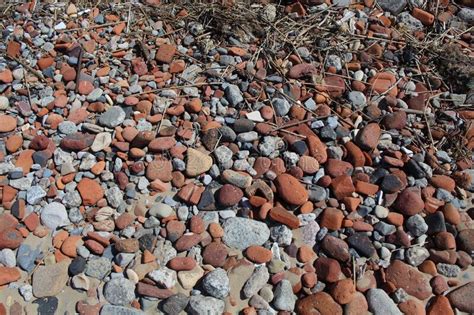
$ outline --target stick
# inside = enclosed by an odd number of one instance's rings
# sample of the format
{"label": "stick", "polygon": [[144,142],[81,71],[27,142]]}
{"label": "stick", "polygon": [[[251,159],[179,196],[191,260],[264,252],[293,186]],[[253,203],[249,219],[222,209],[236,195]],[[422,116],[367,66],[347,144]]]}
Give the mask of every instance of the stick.
{"label": "stick", "polygon": [[76,68],[76,92],[78,92],[78,88],[80,79],[80,75],[81,71],[82,63],[83,50],[81,45],[79,45],[80,49],[80,51],[78,59],[78,64]]}
{"label": "stick", "polygon": [[23,66],[28,70],[42,81],[43,81],[44,83],[45,79],[42,73],[36,70],[29,65],[25,62],[17,58],[10,56],[9,56],[10,58],[19,63]]}
{"label": "stick", "polygon": [[121,21],[117,21],[119,22],[114,22],[97,25],[92,26],[85,28],[80,27],[80,28],[67,29],[62,31],[63,32],[72,32],[84,30],[84,31],[87,30],[95,29],[105,27],[118,25],[119,24],[123,22]]}

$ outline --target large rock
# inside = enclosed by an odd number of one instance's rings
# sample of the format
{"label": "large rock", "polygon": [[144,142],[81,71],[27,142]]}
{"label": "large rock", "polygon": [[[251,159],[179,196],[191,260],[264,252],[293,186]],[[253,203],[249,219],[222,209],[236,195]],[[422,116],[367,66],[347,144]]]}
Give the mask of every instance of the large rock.
{"label": "large rock", "polygon": [[472,314],[474,313],[474,280],[462,286],[457,288],[449,293],[447,296],[451,304],[460,311]]}
{"label": "large rock", "polygon": [[194,149],[190,148],[187,151],[186,172],[188,176],[193,177],[199,175],[208,171],[211,167],[213,163],[212,157],[210,155],[206,154]]}
{"label": "large rock", "polygon": [[386,280],[392,283],[396,288],[400,288],[404,289],[407,293],[421,300],[428,298],[431,295],[430,276],[421,272],[416,268],[404,263],[400,260],[396,260],[386,269]]}
{"label": "large rock", "polygon": [[214,314],[222,314],[224,310],[225,302],[221,300],[212,297],[208,297],[200,295],[190,297],[187,310],[190,315]]}
{"label": "large rock", "polygon": [[46,205],[41,211],[41,221],[43,225],[54,231],[57,227],[61,227],[69,224],[70,223],[66,209],[64,205],[58,202],[53,202]]}
{"label": "large rock", "polygon": [[65,261],[60,263],[43,266],[37,268],[33,275],[33,280],[32,284],[33,290],[33,295],[38,298],[50,296],[55,296],[60,293],[65,286],[69,277],[68,274],[68,269],[69,263]]}
{"label": "large rock", "polygon": [[296,307],[296,313],[300,315],[314,315],[318,314],[323,315],[342,315],[343,313],[342,307],[336,302],[333,299],[328,293],[324,292],[319,292],[298,300]]}
{"label": "large rock", "polygon": [[308,193],[304,186],[297,179],[291,175],[287,174],[281,174],[276,178],[274,182],[280,197],[286,202],[295,205],[301,205],[308,201]]}
{"label": "large rock", "polygon": [[223,241],[227,246],[232,247],[243,250],[252,245],[262,245],[268,240],[270,235],[270,231],[268,227],[265,223],[259,222],[251,219],[236,217],[228,218],[223,225],[224,232]]}

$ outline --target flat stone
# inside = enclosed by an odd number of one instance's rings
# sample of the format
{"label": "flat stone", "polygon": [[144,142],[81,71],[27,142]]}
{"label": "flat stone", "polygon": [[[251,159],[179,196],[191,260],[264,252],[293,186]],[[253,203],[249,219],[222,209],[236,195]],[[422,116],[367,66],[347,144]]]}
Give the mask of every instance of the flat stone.
{"label": "flat stone", "polygon": [[237,217],[233,217],[226,220],[223,225],[224,232],[223,241],[227,246],[232,247],[243,250],[252,245],[261,245],[265,243],[268,239],[270,235],[270,231],[267,225],[264,223],[249,219]]}
{"label": "flat stone", "polygon": [[69,278],[68,273],[68,268],[69,264],[66,260],[60,263],[43,266],[37,268],[33,275],[33,280],[32,284],[33,288],[33,295],[38,298],[43,297],[51,296],[55,296],[60,293],[65,286]]}

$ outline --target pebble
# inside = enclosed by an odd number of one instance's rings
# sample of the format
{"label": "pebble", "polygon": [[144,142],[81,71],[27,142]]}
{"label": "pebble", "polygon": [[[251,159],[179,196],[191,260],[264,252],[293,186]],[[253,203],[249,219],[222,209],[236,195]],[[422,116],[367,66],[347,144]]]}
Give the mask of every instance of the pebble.
{"label": "pebble", "polygon": [[216,268],[205,276],[202,281],[202,285],[205,292],[210,295],[216,298],[220,299],[224,299],[229,294],[230,290],[230,285],[229,278],[225,270],[220,268]]}
{"label": "pebble", "polygon": [[33,290],[33,295],[38,298],[52,296],[59,294],[66,284],[68,280],[68,262],[60,262],[62,263],[53,264],[39,267],[34,271],[33,276],[32,286]]}
{"label": "pebble", "polygon": [[223,241],[227,246],[242,250],[247,248],[252,245],[262,245],[269,239],[270,235],[270,231],[267,225],[261,222],[249,219],[237,217],[233,217],[226,220],[223,225],[224,233]]}
{"label": "pebble", "polygon": [[374,288],[369,290],[366,295],[369,308],[370,311],[375,315],[389,314],[394,315],[403,315],[397,307],[393,300],[389,297],[387,293],[381,289]]}
{"label": "pebble", "polygon": [[104,287],[104,296],[111,304],[116,305],[122,306],[127,305],[132,302],[135,297],[135,286],[133,282],[127,279],[123,278],[114,278],[107,282]]}

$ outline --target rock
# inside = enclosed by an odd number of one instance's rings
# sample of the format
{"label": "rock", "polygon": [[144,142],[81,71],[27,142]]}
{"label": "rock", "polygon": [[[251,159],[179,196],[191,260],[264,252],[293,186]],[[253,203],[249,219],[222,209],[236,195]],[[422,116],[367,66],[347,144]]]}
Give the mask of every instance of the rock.
{"label": "rock", "polygon": [[296,205],[301,205],[307,201],[308,201],[308,193],[304,186],[294,177],[288,174],[281,174],[275,179],[274,183],[277,188],[280,197],[285,201],[291,204]]}
{"label": "rock", "polygon": [[199,175],[208,171],[211,167],[213,163],[212,157],[197,150],[190,148],[187,151],[186,172],[188,176],[193,177]]}
{"label": "rock", "polygon": [[335,301],[338,303],[342,305],[347,304],[352,301],[356,292],[356,287],[355,289],[354,283],[352,279],[344,279],[335,283],[331,290],[331,294]]}
{"label": "rock", "polygon": [[59,227],[65,226],[71,223],[69,222],[68,214],[64,205],[58,202],[53,202],[46,205],[41,211],[41,221],[43,225],[54,231]]}
{"label": "rock", "polygon": [[241,189],[233,185],[229,184],[224,184],[219,190],[217,194],[217,200],[220,205],[224,207],[230,207],[236,205],[242,199],[243,195],[243,193]]}
{"label": "rock", "polygon": [[126,115],[124,111],[121,107],[117,106],[113,106],[104,113],[99,117],[98,121],[101,126],[104,126],[109,128],[113,128],[117,126],[122,124],[125,119]]}
{"label": "rock", "polygon": [[101,199],[105,196],[102,188],[98,182],[94,180],[88,178],[84,178],[77,184],[77,189],[81,196],[83,204],[87,206],[94,205]]}
{"label": "rock", "polygon": [[295,308],[296,297],[293,293],[292,285],[291,285],[290,281],[286,280],[281,280],[276,286],[274,293],[274,298],[272,302],[273,306],[278,310],[285,311],[291,311]]}
{"label": "rock", "polygon": [[100,311],[100,315],[145,315],[146,313],[136,309],[137,308],[131,308],[120,306],[113,305],[109,304],[107,304],[102,307]]}
{"label": "rock", "polygon": [[0,266],[0,285],[2,286],[10,283],[20,279],[21,275],[19,269],[15,267],[4,267]]}
{"label": "rock", "polygon": [[10,132],[14,130],[17,126],[17,121],[13,116],[5,115],[0,115],[0,133]]}
{"label": "rock", "polygon": [[349,260],[350,256],[349,251],[349,247],[345,241],[333,236],[328,234],[324,238],[321,244],[322,249],[331,257],[336,259],[340,261],[345,261]]}
{"label": "rock", "polygon": [[42,297],[53,296],[59,294],[66,284],[69,278],[68,273],[68,268],[69,264],[66,260],[60,263],[42,266],[39,266],[34,273],[32,282],[33,290],[33,295],[38,298]]}
{"label": "rock", "polygon": [[261,246],[251,246],[246,249],[245,256],[251,261],[258,264],[261,264],[269,262],[272,258],[272,251]]}
{"label": "rock", "polygon": [[109,147],[112,142],[112,138],[110,133],[104,132],[105,133],[101,133],[97,134],[91,147],[91,150],[94,152],[98,152],[103,150],[108,147]]}
{"label": "rock", "polygon": [[104,287],[104,296],[111,304],[116,305],[127,305],[131,303],[135,297],[135,286],[133,282],[127,279],[123,278],[114,278],[107,282]]}
{"label": "rock", "polygon": [[175,286],[177,279],[177,275],[175,271],[170,269],[166,267],[160,267],[160,268],[153,271],[148,274],[148,278],[149,277],[159,285],[162,287],[169,289],[173,288]]}
{"label": "rock", "polygon": [[66,150],[77,151],[79,151],[84,150],[92,145],[95,138],[95,136],[94,135],[77,132],[75,133],[69,134],[61,140],[60,147]]}
{"label": "rock", "polygon": [[410,216],[417,214],[424,209],[424,203],[418,190],[410,188],[407,188],[399,194],[395,204],[395,206],[402,214]]}
{"label": "rock", "polygon": [[183,311],[186,307],[189,301],[189,297],[181,293],[180,293],[173,295],[166,299],[162,304],[162,309],[165,314],[169,315],[173,315],[178,314]]}
{"label": "rock", "polygon": [[454,311],[451,307],[449,300],[445,296],[439,295],[440,296],[436,296],[430,301],[430,305],[428,306],[426,314],[433,315],[439,314],[454,315]]}
{"label": "rock", "polygon": [[364,150],[372,150],[377,147],[378,142],[381,135],[381,131],[380,126],[376,123],[370,123],[360,130],[357,135],[355,139],[356,144],[361,148]]}
{"label": "rock", "polygon": [[0,232],[0,249],[15,249],[19,247],[23,240],[23,236],[22,235],[18,230],[11,228],[7,228],[1,231]]}
{"label": "rock", "polygon": [[89,259],[87,262],[85,269],[85,274],[88,276],[98,279],[102,279],[106,277],[110,272],[112,265],[110,260],[105,257],[97,257],[99,258]]}
{"label": "rock", "polygon": [[257,266],[254,271],[247,281],[246,281],[242,291],[243,295],[247,298],[249,298],[254,295],[258,293],[265,285],[268,281],[270,277],[268,270],[265,266]]}
{"label": "rock", "polygon": [[214,314],[223,314],[225,306],[225,302],[216,298],[197,295],[191,297],[187,309],[190,315]]}
{"label": "rock", "polygon": [[423,300],[427,298],[431,295],[431,287],[429,283],[430,277],[426,274],[421,272],[416,268],[402,262],[398,260],[394,260],[391,265],[387,268],[386,273],[386,280],[392,283],[396,288],[400,288],[404,289],[407,293],[419,299]]}
{"label": "rock", "polygon": [[381,289],[373,288],[374,289],[369,289],[366,295],[367,301],[369,306],[369,310],[375,315],[384,315],[388,314],[393,315],[402,315],[402,314],[392,299],[388,296],[386,292]]}
{"label": "rock", "polygon": [[261,245],[267,241],[270,235],[270,231],[266,224],[255,220],[237,217],[233,217],[226,220],[223,225],[224,233],[223,241],[227,246],[232,247],[243,250],[252,245]]}
{"label": "rock", "polygon": [[382,0],[377,2],[379,3],[379,4],[382,9],[391,13],[395,15],[398,15],[405,8],[407,4],[407,0],[399,0],[401,1],[395,0]]}
{"label": "rock", "polygon": [[238,86],[234,85],[229,85],[225,88],[224,93],[225,91],[225,96],[230,105],[234,107],[240,103],[244,100],[241,92]]}
{"label": "rock", "polygon": [[229,279],[225,270],[220,268],[216,268],[205,276],[202,281],[202,285],[205,292],[210,295],[214,297],[219,299],[223,299],[229,295],[230,290],[230,286]]}
{"label": "rock", "polygon": [[472,281],[463,285],[451,291],[447,295],[447,299],[448,297],[450,303],[457,309],[463,312],[470,313],[474,313],[474,282]]}
{"label": "rock", "polygon": [[300,64],[295,65],[289,70],[288,74],[290,78],[297,79],[308,76],[316,75],[317,71],[316,67],[311,64],[306,63],[302,63]]}
{"label": "rock", "polygon": [[287,115],[290,110],[291,106],[289,102],[285,99],[281,98],[275,98],[273,99],[272,100],[272,105],[275,111],[276,115],[280,116],[284,116]]}
{"label": "rock", "polygon": [[364,108],[367,104],[367,100],[365,95],[364,94],[364,93],[357,91],[352,91],[348,93],[347,97],[349,101],[355,110],[358,110]]}
{"label": "rock", "polygon": [[332,299],[332,298],[328,293],[324,292],[317,292],[306,297],[298,300],[296,306],[296,313],[302,315],[312,315],[316,314],[327,315],[342,315],[343,313],[342,307]]}

